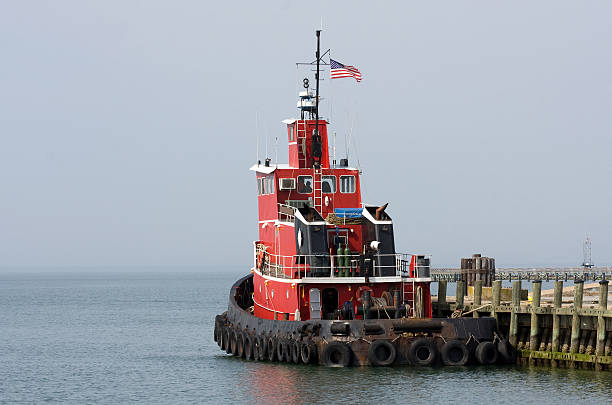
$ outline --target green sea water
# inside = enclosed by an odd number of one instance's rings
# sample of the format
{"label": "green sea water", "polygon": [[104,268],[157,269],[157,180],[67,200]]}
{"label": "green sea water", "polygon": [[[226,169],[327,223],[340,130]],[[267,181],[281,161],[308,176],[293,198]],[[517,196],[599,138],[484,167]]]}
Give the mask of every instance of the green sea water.
{"label": "green sea water", "polygon": [[33,271],[9,270],[0,273],[0,404],[60,403],[81,404],[101,403],[116,404],[246,403],[301,404],[323,403],[362,404],[428,403],[471,404],[549,404],[572,403],[599,404],[612,403],[612,372],[505,366],[458,368],[362,368],[332,369],[316,366],[247,362],[227,355],[218,348],[212,337],[215,315],[225,311],[230,285],[245,272],[236,267],[221,269],[200,268],[182,269],[121,269],[103,270],[81,269]]}

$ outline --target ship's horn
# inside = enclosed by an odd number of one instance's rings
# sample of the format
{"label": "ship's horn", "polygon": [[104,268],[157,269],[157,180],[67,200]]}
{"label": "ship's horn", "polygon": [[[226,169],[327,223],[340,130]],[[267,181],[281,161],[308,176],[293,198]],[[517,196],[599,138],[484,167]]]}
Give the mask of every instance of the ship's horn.
{"label": "ship's horn", "polygon": [[385,210],[388,205],[388,203],[385,204],[376,209],[375,215],[375,219],[380,221]]}

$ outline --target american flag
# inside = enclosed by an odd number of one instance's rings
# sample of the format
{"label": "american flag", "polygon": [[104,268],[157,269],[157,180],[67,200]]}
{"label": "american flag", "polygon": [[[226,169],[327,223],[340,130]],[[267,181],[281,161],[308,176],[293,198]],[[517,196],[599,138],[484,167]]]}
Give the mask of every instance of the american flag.
{"label": "american flag", "polygon": [[356,67],[352,66],[345,65],[330,58],[330,67],[331,79],[350,77],[355,78],[357,82],[361,82],[361,73]]}

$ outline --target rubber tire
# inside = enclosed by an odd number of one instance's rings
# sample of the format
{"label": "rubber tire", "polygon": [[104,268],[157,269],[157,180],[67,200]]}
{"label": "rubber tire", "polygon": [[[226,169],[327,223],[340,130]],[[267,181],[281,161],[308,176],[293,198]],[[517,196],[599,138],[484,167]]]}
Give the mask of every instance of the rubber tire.
{"label": "rubber tire", "polygon": [[237,332],[237,338],[236,345],[237,351],[235,355],[240,358],[244,358],[244,351],[245,353],[244,346],[244,333],[240,332]]}
{"label": "rubber tire", "polygon": [[[425,338],[418,338],[412,342],[409,348],[408,353],[408,357],[412,364],[418,366],[430,366],[434,364],[436,360],[437,356],[437,351],[435,343],[433,340]],[[423,357],[423,354],[428,354],[427,357]],[[427,353],[423,351],[429,351]]]}
{"label": "rubber tire", "polygon": [[502,338],[497,344],[497,350],[501,359],[505,362],[511,364],[516,362],[516,353],[514,349],[510,344],[508,340]]}
{"label": "rubber tire", "polygon": [[313,363],[316,359],[317,348],[315,347],[317,346],[312,343],[308,342],[309,343],[303,343],[301,346],[300,354],[301,360],[304,364],[309,364]]}
{"label": "rubber tire", "polygon": [[345,344],[340,342],[332,342],[327,344],[323,350],[322,355],[322,361],[325,366],[330,367],[346,367],[350,364],[351,356],[351,351],[349,347]]}
{"label": "rubber tire", "polygon": [[232,355],[237,356],[238,348],[237,343],[238,345],[238,332],[235,330],[231,330],[230,345],[230,350]]}
{"label": "rubber tire", "polygon": [[470,354],[468,349],[466,345],[462,342],[458,340],[452,340],[445,343],[442,348],[440,352],[442,361],[444,365],[449,366],[462,366],[466,365],[469,360]]}
{"label": "rubber tire", "polygon": [[261,336],[256,336],[254,339],[256,350],[253,352],[256,356],[256,360],[261,361],[265,361],[266,359],[266,349],[265,345],[266,341],[265,337]]}
{"label": "rubber tire", "polygon": [[254,345],[253,338],[252,336],[248,334],[244,334],[243,336],[244,350],[244,358],[249,361],[254,359]]}
{"label": "rubber tire", "polygon": [[223,349],[227,352],[225,353],[230,354],[232,353],[231,348],[231,338],[232,336],[231,329],[227,327],[224,327],[223,334]]}
{"label": "rubber tire", "polygon": [[284,362],[282,361],[289,363],[291,362],[291,357],[289,345],[289,340],[285,339],[281,339],[277,347],[277,356],[279,361]]}
{"label": "rubber tire", "polygon": [[475,352],[475,356],[479,363],[483,365],[488,365],[496,363],[498,356],[498,352],[495,344],[491,342],[485,341],[487,342],[480,342],[477,347]]}
{"label": "rubber tire", "polygon": [[300,342],[296,340],[292,340],[289,344],[289,350],[291,361],[296,364],[300,364],[301,351],[301,347]]}
{"label": "rubber tire", "polygon": [[396,360],[397,351],[394,345],[390,341],[386,340],[376,340],[369,346],[368,353],[368,359],[371,365],[376,366],[390,366]]}
{"label": "rubber tire", "polygon": [[277,360],[276,353],[277,355],[277,348],[278,342],[277,338],[273,337],[269,337],[268,340],[266,347],[267,345],[267,359],[272,362],[273,361]]}

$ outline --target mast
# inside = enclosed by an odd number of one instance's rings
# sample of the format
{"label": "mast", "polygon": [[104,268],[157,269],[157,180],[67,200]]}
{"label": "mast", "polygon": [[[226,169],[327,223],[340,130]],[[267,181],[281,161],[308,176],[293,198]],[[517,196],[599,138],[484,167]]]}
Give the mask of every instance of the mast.
{"label": "mast", "polygon": [[315,77],[316,79],[316,86],[315,109],[315,130],[312,137],[312,147],[313,161],[312,163],[314,168],[320,168],[321,162],[321,141],[319,135],[318,127],[319,115],[319,92],[320,50],[320,36],[321,30],[316,30],[317,44],[316,56],[317,62],[317,68]]}

